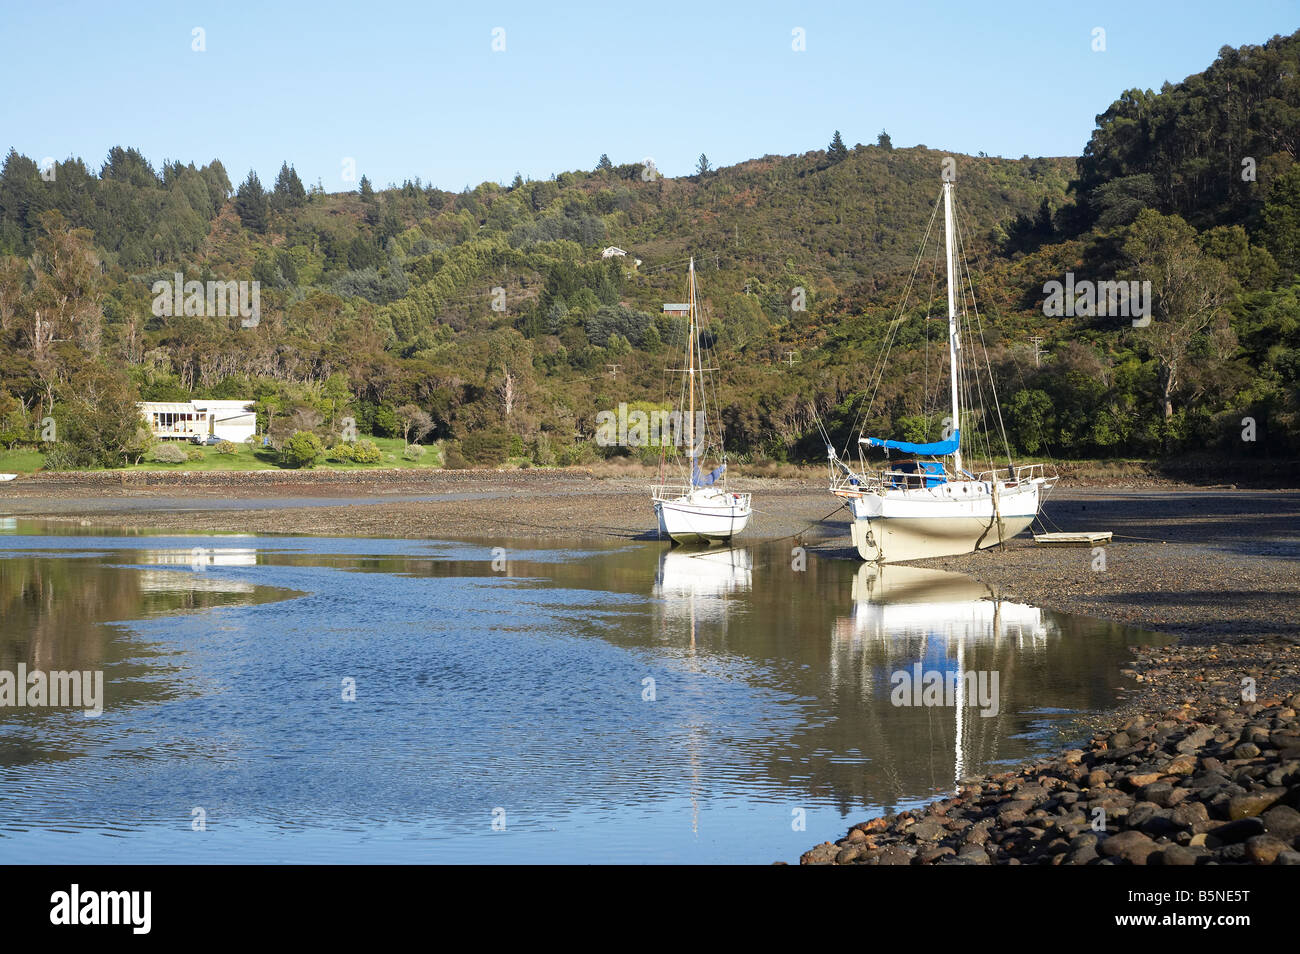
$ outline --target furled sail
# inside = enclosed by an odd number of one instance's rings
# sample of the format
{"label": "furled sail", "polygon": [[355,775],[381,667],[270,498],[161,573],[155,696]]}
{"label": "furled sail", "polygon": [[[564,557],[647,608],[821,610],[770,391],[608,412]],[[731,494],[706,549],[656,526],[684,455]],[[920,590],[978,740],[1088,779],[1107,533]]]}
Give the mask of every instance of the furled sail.
{"label": "furled sail", "polygon": [[959,445],[960,431],[954,431],[951,440],[929,443],[917,443],[889,440],[871,437],[861,437],[859,442],[868,446],[896,450],[908,453],[927,455],[949,455],[957,452]]}
{"label": "furled sail", "polygon": [[715,469],[707,475],[702,475],[697,461],[692,463],[692,485],[696,487],[707,487],[713,485],[726,469],[726,465],[724,464]]}

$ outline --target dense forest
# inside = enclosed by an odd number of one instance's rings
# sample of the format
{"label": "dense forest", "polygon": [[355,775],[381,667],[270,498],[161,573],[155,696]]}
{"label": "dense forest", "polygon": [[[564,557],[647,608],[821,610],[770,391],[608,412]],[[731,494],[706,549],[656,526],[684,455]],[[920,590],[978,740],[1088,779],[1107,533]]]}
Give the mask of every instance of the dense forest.
{"label": "dense forest", "polygon": [[[268,187],[251,171],[235,182],[221,162],[153,165],[134,148],[115,147],[97,172],[76,158],[44,167],[11,149],[0,176],[0,446],[40,446],[50,467],[113,466],[148,452],[133,403],[207,397],[257,400],[260,424],[277,448],[308,432],[329,449],[349,416],[362,433],[443,442],[449,464],[572,464],[630,451],[593,442],[596,414],[625,402],[663,403],[672,393],[666,374],[684,343],[684,320],[661,309],[684,298],[688,258],[695,257],[709,337],[718,357],[728,449],[742,459],[822,460],[818,421],[841,439],[862,410],[862,395],[888,330],[895,340],[891,369],[871,410],[879,434],[915,439],[938,434],[940,414],[924,396],[934,373],[933,322],[892,324],[950,154],[922,146],[895,148],[884,131],[875,143],[848,147],[837,132],[826,149],[714,169],[703,154],[694,176],[666,179],[651,167],[600,157],[592,169],[447,193],[415,180],[377,190],[364,175],[348,194],[306,187],[288,160]],[[1208,70],[1157,92],[1129,89],[1102,113],[1081,158],[953,156],[970,266],[1012,449],[1021,455],[1165,457],[1203,451],[1240,456],[1286,456],[1300,448],[1300,164],[1300,33],[1241,49],[1224,48]],[[1093,281],[1150,280],[1154,318],[1146,328],[1115,317],[1044,312],[1044,285],[1070,274]],[[195,307],[159,308],[155,289],[181,273],[184,282],[258,282],[261,302],[256,321]],[[43,440],[45,419],[57,421],[57,441]],[[1242,440],[1244,417],[1255,420],[1254,440]]]}

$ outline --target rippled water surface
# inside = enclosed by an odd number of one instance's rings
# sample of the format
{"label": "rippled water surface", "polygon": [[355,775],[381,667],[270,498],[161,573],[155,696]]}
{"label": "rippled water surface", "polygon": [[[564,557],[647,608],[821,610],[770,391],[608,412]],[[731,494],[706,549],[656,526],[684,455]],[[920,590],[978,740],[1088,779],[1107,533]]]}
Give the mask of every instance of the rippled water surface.
{"label": "rippled water surface", "polygon": [[[916,805],[950,790],[955,778],[1055,751],[1080,733],[1078,716],[1113,705],[1128,644],[1162,641],[1150,633],[998,600],[962,575],[810,558],[800,571],[787,543],[700,553],[640,542],[605,547],[254,536],[114,536],[9,520],[0,526],[0,670],[103,670],[106,702],[98,718],[69,708],[0,708],[0,861],[7,862],[422,862],[767,862],[788,859],[873,814]],[[996,715],[966,706],[898,706],[891,703],[891,673],[923,671],[998,673],[1000,691]]]}

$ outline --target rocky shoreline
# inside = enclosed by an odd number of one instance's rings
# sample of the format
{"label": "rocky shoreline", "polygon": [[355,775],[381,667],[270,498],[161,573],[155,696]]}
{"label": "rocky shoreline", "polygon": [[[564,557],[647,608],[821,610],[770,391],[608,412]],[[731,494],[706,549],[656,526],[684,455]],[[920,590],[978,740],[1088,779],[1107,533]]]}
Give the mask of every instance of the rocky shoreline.
{"label": "rocky shoreline", "polygon": [[1097,865],[1300,864],[1300,646],[1282,637],[1257,637],[1234,643],[1138,650],[1133,672],[1139,688],[1112,729],[1096,734],[1087,746],[1013,771],[985,777],[920,810],[876,818],[853,826],[842,840],[820,844],[800,857],[800,864]]}

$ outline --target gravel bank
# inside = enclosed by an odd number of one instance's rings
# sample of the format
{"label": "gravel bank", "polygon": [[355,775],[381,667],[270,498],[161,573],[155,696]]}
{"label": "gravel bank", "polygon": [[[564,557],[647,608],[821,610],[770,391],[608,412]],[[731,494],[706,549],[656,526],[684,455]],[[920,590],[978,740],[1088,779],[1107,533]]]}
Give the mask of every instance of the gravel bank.
{"label": "gravel bank", "polygon": [[[1222,690],[1235,690],[1234,697],[1200,691],[1198,702],[1125,720],[1115,731],[1098,734],[1088,746],[1017,771],[984,778],[921,811],[873,819],[854,826],[842,840],[820,844],[800,857],[801,864],[913,864],[1165,865],[1232,864],[1300,865],[1300,693],[1241,705],[1239,672],[1274,669],[1267,681],[1294,686],[1300,677],[1300,657],[1291,645],[1278,656],[1273,648],[1253,664],[1239,659]],[[1176,651],[1178,662],[1158,660],[1172,685],[1217,654],[1203,648]]]}

